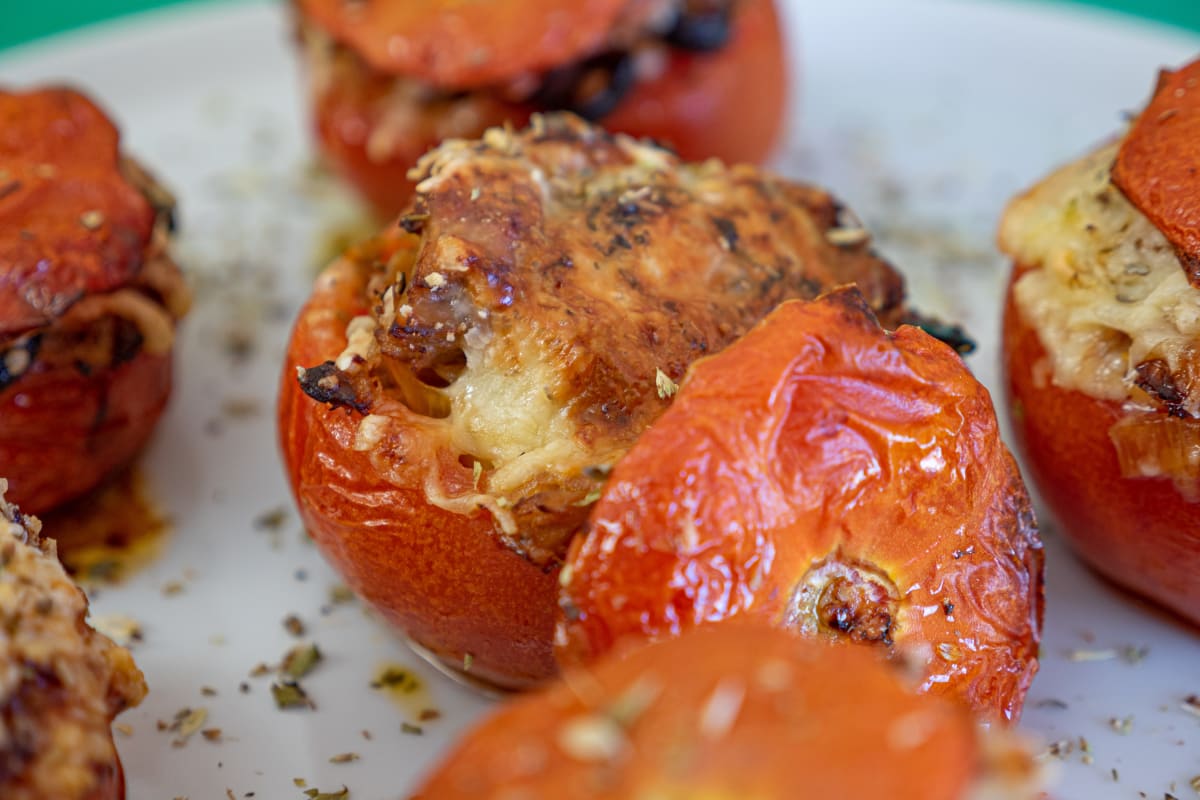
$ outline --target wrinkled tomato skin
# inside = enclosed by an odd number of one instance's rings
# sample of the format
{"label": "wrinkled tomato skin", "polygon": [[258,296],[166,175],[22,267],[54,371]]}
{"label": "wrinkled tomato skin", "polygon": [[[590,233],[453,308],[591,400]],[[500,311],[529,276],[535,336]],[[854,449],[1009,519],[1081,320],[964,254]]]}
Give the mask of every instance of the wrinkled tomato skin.
{"label": "wrinkled tomato skin", "polygon": [[[1168,479],[1123,477],[1109,431],[1125,415],[1120,404],[1056,386],[1049,379],[1035,380],[1036,373],[1048,374],[1047,355],[1036,330],[1025,322],[1015,305],[1010,282],[1005,305],[1003,327],[1003,365],[1007,407],[1019,453],[1046,508],[1078,555],[1095,569],[1115,583],[1156,602],[1200,625],[1200,504],[1187,501]],[[1013,282],[1025,269],[1014,270]]]}
{"label": "wrinkled tomato skin", "polygon": [[0,476],[9,479],[8,499],[28,513],[40,514],[95,487],[114,470],[130,462],[147,442],[171,392],[171,355],[151,354],[139,349],[127,360],[75,366],[80,351],[64,349],[73,334],[87,348],[90,328],[69,316],[75,302],[135,285],[150,246],[157,213],[139,187],[128,176],[122,162],[119,131],[98,106],[72,89],[54,87],[23,92],[0,91],[0,159],[5,175],[0,193],[0,352],[20,341],[46,341],[19,375],[8,375],[0,388]]}
{"label": "wrinkled tomato skin", "polygon": [[[728,617],[763,622],[826,638],[864,642],[886,651],[916,654],[928,692],[958,697],[983,716],[1015,721],[1036,671],[1042,612],[1042,553],[1030,504],[1014,460],[1000,441],[990,396],[948,347],[908,325],[886,335],[867,312],[856,290],[840,290],[811,303],[785,302],[737,344],[693,366],[670,407],[617,465],[589,520],[588,531],[574,540],[566,563],[561,598],[565,617],[556,634],[556,652],[563,667],[589,662],[625,641],[665,638]],[[815,585],[822,599],[837,570],[850,569],[871,589],[891,586],[891,599],[855,604],[823,601],[805,612],[800,587]]]}
{"label": "wrinkled tomato skin", "polygon": [[352,588],[389,622],[452,669],[499,688],[526,688],[557,672],[550,646],[554,623],[556,573],[543,571],[499,542],[486,511],[469,516],[450,513],[427,502],[422,487],[393,485],[378,472],[369,455],[353,448],[359,416],[315,402],[300,391],[295,369],[333,359],[346,347],[345,323],[366,309],[360,307],[366,279],[347,259],[335,263],[318,281],[312,297],[299,316],[288,349],[279,391],[278,424],[286,471],[303,521],[319,548]]}
{"label": "wrinkled tomato skin", "polygon": [[9,482],[8,498],[29,513],[40,514],[89,491],[117,469],[131,462],[148,442],[168,400],[171,388],[171,356],[139,352],[131,361],[84,374],[70,364],[40,370],[35,367],[0,393],[0,463]]}
{"label": "wrinkled tomato skin", "polygon": [[[598,121],[609,130],[655,139],[674,148],[684,160],[693,161],[716,157],[730,163],[760,163],[770,155],[779,135],[787,105],[788,70],[777,12],[772,0],[752,0],[740,14],[733,39],[717,53],[701,54],[672,51],[666,71],[656,79],[639,82],[621,102],[615,112]],[[422,154],[439,143],[437,109],[433,108],[424,120],[418,117],[395,139],[388,159],[371,159],[366,145],[383,118],[392,82],[386,74],[337,71],[334,80],[314,98],[314,126],[319,147],[335,173],[362,195],[381,218],[389,218],[400,212],[412,197],[413,185],[406,175]],[[526,125],[535,108],[525,104],[506,102],[488,91],[478,91],[472,109],[477,122],[472,130],[457,132],[464,138],[475,138],[491,127],[509,122],[518,128]]]}
{"label": "wrinkled tomato skin", "polygon": [[[970,797],[984,767],[975,720],[959,705],[912,692],[898,671],[862,649],[831,646],[791,636],[775,629],[724,622],[628,652],[612,654],[586,671],[508,703],[466,734],[428,778],[415,797],[443,800],[514,797],[602,800],[633,798],[889,798],[893,800],[961,800]],[[629,721],[621,720],[622,751],[608,763],[572,755],[568,733],[582,721],[605,722],[610,708],[614,717],[628,709]],[[715,733],[705,714],[720,698],[736,703],[736,713]],[[919,743],[897,747],[895,730],[917,717],[922,721]]]}

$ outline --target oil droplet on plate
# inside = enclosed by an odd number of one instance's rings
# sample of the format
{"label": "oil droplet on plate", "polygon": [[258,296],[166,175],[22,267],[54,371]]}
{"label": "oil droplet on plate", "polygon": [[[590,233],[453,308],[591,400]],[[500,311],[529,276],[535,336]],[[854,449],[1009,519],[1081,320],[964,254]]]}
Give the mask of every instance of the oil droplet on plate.
{"label": "oil droplet on plate", "polygon": [[386,663],[377,669],[370,685],[372,689],[385,694],[400,708],[405,711],[411,722],[421,725],[437,720],[441,715],[424,680],[409,666],[397,663]]}
{"label": "oil droplet on plate", "polygon": [[43,516],[44,528],[58,542],[58,554],[69,574],[85,587],[119,583],[154,561],[162,553],[169,530],[167,519],[150,498],[144,478],[136,466],[123,470],[92,492]]}

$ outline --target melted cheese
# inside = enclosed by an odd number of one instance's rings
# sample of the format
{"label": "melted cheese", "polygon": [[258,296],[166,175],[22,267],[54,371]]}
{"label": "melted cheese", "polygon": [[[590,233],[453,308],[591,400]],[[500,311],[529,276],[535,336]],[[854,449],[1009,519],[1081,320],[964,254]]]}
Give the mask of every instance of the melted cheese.
{"label": "melted cheese", "polygon": [[0,727],[0,758],[10,769],[0,776],[0,796],[8,800],[93,797],[105,775],[115,769],[116,755],[109,727],[112,717],[124,708],[137,704],[145,696],[146,686],[128,651],[115,645],[86,624],[87,598],[70,580],[58,560],[54,541],[39,537],[40,522],[23,516],[3,499],[8,483],[0,478],[0,548],[5,562],[0,574],[0,707],[13,717]]}
{"label": "melted cheese", "polygon": [[[1112,185],[1109,174],[1119,143],[1115,143],[1059,170],[1010,205],[1001,226],[1000,246],[1024,266],[1033,267],[1014,286],[1016,305],[1023,318],[1037,330],[1049,357],[1049,378],[1058,386],[1117,402],[1139,399],[1133,367],[1149,359],[1164,359],[1173,376],[1198,375],[1196,342],[1200,339],[1200,292],[1189,285],[1178,258],[1162,234]],[[1200,416],[1200,387],[1179,386],[1188,395],[1184,409],[1193,416]]]}

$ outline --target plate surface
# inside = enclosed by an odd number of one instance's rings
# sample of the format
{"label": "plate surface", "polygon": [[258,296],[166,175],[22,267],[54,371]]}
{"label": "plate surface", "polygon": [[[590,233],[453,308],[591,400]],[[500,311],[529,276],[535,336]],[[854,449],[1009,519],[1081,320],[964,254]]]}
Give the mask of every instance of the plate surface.
{"label": "plate surface", "polygon": [[[290,322],[307,293],[321,247],[348,207],[338,193],[314,177],[286,15],[278,5],[183,6],[13,50],[0,57],[0,74],[9,85],[66,81],[92,91],[122,123],[128,148],[160,173],[180,196],[183,233],[178,254],[197,288],[198,304],[182,331],[174,403],[143,462],[155,497],[174,522],[166,554],[123,586],[97,592],[95,614],[127,614],[142,624],[145,639],[133,647],[152,689],[144,706],[120,718],[133,732],[119,737],[133,800],[179,797],[303,798],[297,779],[327,792],[347,785],[353,798],[404,798],[419,775],[490,702],[439,677],[355,604],[330,602],[337,580],[302,534],[282,477],[273,430],[274,389]],[[1186,62],[1200,47],[1196,36],[1075,9],[939,0],[844,0],[836,3],[787,3],[797,69],[793,130],[776,163],[780,171],[830,185],[878,232],[882,248],[908,273],[917,304],[966,322],[982,344],[969,362],[987,384],[995,385],[996,336],[1005,265],[992,246],[995,223],[1006,199],[1050,168],[1120,128],[1122,112],[1144,102],[1158,67]],[[1022,727],[1054,746],[1060,798],[1097,799],[1194,795],[1188,782],[1200,773],[1200,719],[1181,708],[1185,696],[1200,692],[1200,636],[1095,579],[1072,559],[1047,525],[1048,606],[1042,671],[1033,688]],[[326,659],[303,683],[317,708],[279,712],[269,690],[272,677],[251,674],[301,641],[318,643]],[[402,703],[370,687],[381,666],[403,665],[425,686],[425,693]],[[202,708],[218,741],[159,730],[182,710]],[[284,629],[283,618],[295,614],[307,630],[300,640]],[[438,719],[417,719],[424,708],[441,712]],[[331,764],[343,752],[360,758]]]}

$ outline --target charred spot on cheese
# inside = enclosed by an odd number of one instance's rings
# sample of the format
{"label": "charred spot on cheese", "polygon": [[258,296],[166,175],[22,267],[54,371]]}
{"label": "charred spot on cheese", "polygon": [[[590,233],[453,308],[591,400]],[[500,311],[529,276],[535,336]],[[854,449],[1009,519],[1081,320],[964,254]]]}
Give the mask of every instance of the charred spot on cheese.
{"label": "charred spot on cheese", "polygon": [[1014,284],[1014,297],[1019,314],[1036,330],[1048,356],[1053,384],[1101,398],[1179,417],[1200,418],[1200,290],[1189,284],[1187,273],[1166,237],[1111,184],[1111,167],[1120,143],[1113,143],[1057,171],[1011,204],[1001,225],[1000,244],[1026,270]]}
{"label": "charred spot on cheese", "polygon": [[814,297],[838,285],[857,283],[872,310],[889,329],[908,319],[902,278],[864,243],[843,248],[826,237],[839,218],[836,201],[820,189],[792,184],[748,166],[683,163],[669,151],[604,131],[568,114],[536,117],[528,130],[491,129],[478,141],[450,141],[428,154],[411,174],[418,188],[413,206],[385,241],[342,259],[331,270],[349,270],[368,287],[362,305],[371,312],[349,321],[345,348],[334,360],[301,372],[301,385],[310,398],[363,413],[355,448],[369,452],[378,469],[393,480],[423,487],[428,502],[456,513],[471,514],[487,509],[507,546],[548,569],[559,562],[570,538],[582,525],[602,474],[596,466],[614,464],[671,401],[664,386],[682,378],[693,359],[723,349],[785,299]]}

